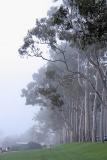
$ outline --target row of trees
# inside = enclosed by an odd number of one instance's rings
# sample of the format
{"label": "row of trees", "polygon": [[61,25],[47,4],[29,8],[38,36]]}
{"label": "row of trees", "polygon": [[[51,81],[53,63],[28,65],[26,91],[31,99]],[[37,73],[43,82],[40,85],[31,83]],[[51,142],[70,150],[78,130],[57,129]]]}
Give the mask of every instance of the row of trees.
{"label": "row of trees", "polygon": [[[20,55],[26,55],[32,57],[40,57],[45,60],[47,60],[47,64],[42,68],[40,69],[38,73],[33,75],[33,82],[29,83],[26,89],[22,89],[22,96],[26,97],[26,104],[30,104],[34,105],[37,104],[41,105],[43,109],[42,112],[44,112],[44,108],[48,108],[46,109],[53,114],[50,118],[51,125],[49,125],[50,129],[58,134],[59,133],[61,142],[82,141],[95,141],[98,139],[102,141],[107,134],[107,119],[106,117],[107,111],[107,53],[106,49],[107,39],[107,4],[106,0],[64,0],[60,6],[52,7],[48,13],[48,17],[36,21],[36,26],[28,32],[27,36],[25,37],[23,46],[19,50]],[[48,55],[43,53],[41,45],[48,47],[49,51]]]}

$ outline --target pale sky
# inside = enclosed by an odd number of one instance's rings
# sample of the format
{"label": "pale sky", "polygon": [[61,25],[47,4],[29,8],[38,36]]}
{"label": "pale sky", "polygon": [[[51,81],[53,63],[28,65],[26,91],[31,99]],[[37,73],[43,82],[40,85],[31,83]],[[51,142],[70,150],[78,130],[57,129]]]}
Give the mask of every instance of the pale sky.
{"label": "pale sky", "polygon": [[0,130],[4,135],[18,134],[22,133],[35,123],[32,120],[35,110],[36,112],[36,107],[26,106],[25,105],[25,101],[24,99],[20,97],[21,93],[21,89],[26,87],[25,86],[32,80],[32,74],[37,71],[39,67],[43,64],[43,61],[38,59],[21,59],[18,53],[18,49],[22,44],[24,36],[26,36],[27,31],[34,26],[36,19],[37,18],[46,16],[47,11],[50,7],[52,4],[52,0],[0,0]]}

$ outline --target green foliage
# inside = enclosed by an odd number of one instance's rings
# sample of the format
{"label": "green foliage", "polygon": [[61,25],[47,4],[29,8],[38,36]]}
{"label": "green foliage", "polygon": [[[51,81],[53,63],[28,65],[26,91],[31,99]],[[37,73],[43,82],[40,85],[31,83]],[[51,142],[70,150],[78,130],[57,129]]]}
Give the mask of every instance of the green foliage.
{"label": "green foliage", "polygon": [[101,10],[102,12],[102,6],[104,9],[106,2],[106,0],[76,0],[77,5],[79,9],[80,14],[84,16],[91,16],[91,19],[94,15],[95,17]]}
{"label": "green foliage", "polygon": [[[107,7],[106,0],[76,0],[77,6],[78,6],[80,15],[82,15],[85,19],[86,23],[85,24],[85,30],[83,32],[83,38],[84,44],[89,44],[87,43],[91,44],[94,43],[98,41],[107,41],[107,23],[106,18],[107,20]],[[88,30],[86,31],[88,31],[86,35],[85,31],[87,27]]]}
{"label": "green foliage", "polygon": [[[36,21],[36,25],[33,29],[28,32],[28,34],[24,40],[24,44],[22,46],[19,50],[19,52],[22,56],[28,54],[29,48],[31,51],[31,53],[34,53],[34,55],[38,55],[38,49],[36,49],[35,41],[34,41],[33,37],[38,38],[39,42],[48,44],[51,49],[55,49],[55,45],[57,44],[58,37],[60,40],[64,40],[70,42],[74,41],[75,44],[79,44],[82,49],[83,49],[89,45],[90,45],[97,42],[104,43],[107,41],[107,7],[106,0],[75,0],[75,3],[70,3],[74,1],[69,1],[69,4],[67,7],[66,3],[60,6],[58,10],[49,17],[47,18],[40,18],[42,19]],[[73,19],[77,20],[76,24],[78,27],[77,29],[75,25],[73,25]],[[76,8],[74,12],[75,12],[75,16],[72,15],[71,10],[74,8]],[[71,28],[74,32],[72,35]],[[67,0],[64,2],[68,2]],[[37,54],[35,54],[36,50]]]}
{"label": "green foliage", "polygon": [[64,103],[59,94],[55,94],[55,95],[50,96],[50,99],[53,105],[59,107],[61,107]]}
{"label": "green foliage", "polygon": [[46,73],[46,77],[50,79],[53,79],[54,81],[55,75],[55,71],[51,70],[47,70]]}
{"label": "green foliage", "polygon": [[64,23],[64,18],[67,18],[67,10],[63,8],[65,7],[61,6],[60,7],[57,12],[53,15],[53,24],[62,25],[60,24]]}
{"label": "green foliage", "polygon": [[56,93],[56,89],[54,88],[39,88],[39,93],[45,96],[48,96],[52,94],[52,93]]}
{"label": "green foliage", "polygon": [[[59,108],[60,107],[64,104],[63,100],[62,100],[60,95],[57,93],[57,89],[55,88],[50,88],[52,87],[48,88],[41,88],[39,89],[39,93],[49,99],[50,99],[52,105]],[[54,110],[54,107],[53,108]]]}
{"label": "green foliage", "polygon": [[95,9],[95,0],[76,0],[76,2],[77,4],[81,15],[86,16],[88,16],[89,12],[91,15],[95,12],[96,7]]}

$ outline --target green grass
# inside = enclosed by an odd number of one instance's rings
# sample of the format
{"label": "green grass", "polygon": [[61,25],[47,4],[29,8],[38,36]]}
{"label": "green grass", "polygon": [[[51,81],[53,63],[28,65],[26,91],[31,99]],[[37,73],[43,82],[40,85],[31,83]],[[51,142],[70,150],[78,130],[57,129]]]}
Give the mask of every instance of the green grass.
{"label": "green grass", "polygon": [[48,150],[37,150],[39,151],[34,150],[22,151],[16,152],[12,152],[0,154],[0,160],[107,160],[107,143],[75,143],[71,143],[73,144],[66,145],[62,145],[58,146],[55,148],[51,150],[47,149]]}

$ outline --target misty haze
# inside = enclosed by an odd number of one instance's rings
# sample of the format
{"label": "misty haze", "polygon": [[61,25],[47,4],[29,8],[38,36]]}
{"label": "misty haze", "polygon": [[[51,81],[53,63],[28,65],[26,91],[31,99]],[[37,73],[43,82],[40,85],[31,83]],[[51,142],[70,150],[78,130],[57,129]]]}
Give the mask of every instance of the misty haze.
{"label": "misty haze", "polygon": [[0,1],[0,16],[1,20],[0,31],[0,77],[0,128],[0,159],[15,160],[27,159],[32,160],[54,159],[69,160],[107,160],[107,0],[38,0],[22,0],[13,0],[7,1]]}

